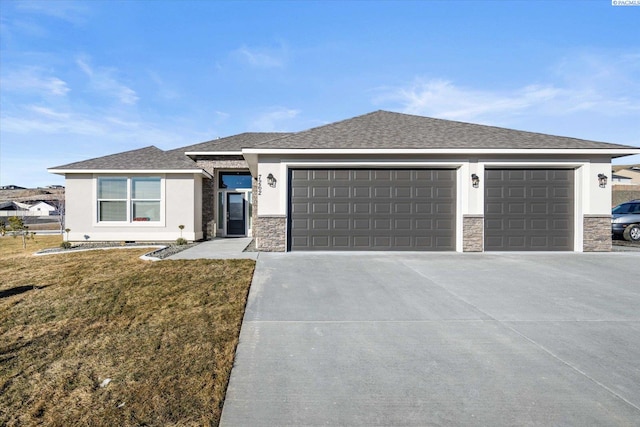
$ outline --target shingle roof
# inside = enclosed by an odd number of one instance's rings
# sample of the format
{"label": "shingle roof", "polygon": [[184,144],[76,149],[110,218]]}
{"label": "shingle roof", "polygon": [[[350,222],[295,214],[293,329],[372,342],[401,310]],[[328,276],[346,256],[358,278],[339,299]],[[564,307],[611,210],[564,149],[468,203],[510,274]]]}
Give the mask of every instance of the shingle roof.
{"label": "shingle roof", "polygon": [[200,169],[194,161],[180,153],[164,151],[154,146],[151,146],[143,148],[129,151],[59,166],[50,169],[61,169],[66,170],[70,169],[87,170],[95,169],[114,170],[189,170]]}
{"label": "shingle roof", "polygon": [[259,144],[254,148],[295,149],[478,149],[596,149],[633,148],[628,146],[509,129],[384,111],[378,111],[303,131],[281,138]]}
{"label": "shingle roof", "polygon": [[636,148],[627,146],[495,127],[382,111],[377,111],[368,114],[295,133],[245,133],[166,151],[152,146],[50,168],[51,171],[66,170],[201,170],[194,161],[186,156],[184,152],[239,152],[244,148],[273,149],[333,149],[337,150],[352,149],[599,149]]}
{"label": "shingle roof", "polygon": [[275,139],[291,135],[291,133],[270,133],[248,132],[232,136],[217,139],[171,150],[171,152],[179,152],[184,154],[186,152],[214,152],[233,151],[240,152],[244,148],[250,148],[255,146],[260,143],[266,142]]}

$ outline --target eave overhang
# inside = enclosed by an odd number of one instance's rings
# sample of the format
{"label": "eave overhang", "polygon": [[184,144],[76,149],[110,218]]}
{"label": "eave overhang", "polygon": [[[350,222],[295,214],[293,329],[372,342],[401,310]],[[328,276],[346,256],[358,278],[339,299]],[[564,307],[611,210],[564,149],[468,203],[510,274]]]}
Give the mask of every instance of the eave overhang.
{"label": "eave overhang", "polygon": [[280,156],[295,155],[327,155],[331,156],[350,155],[366,155],[375,156],[384,155],[388,156],[399,155],[421,155],[425,156],[432,155],[468,155],[472,156],[495,155],[513,156],[530,155],[554,155],[565,156],[569,155],[582,156],[590,156],[594,155],[609,156],[613,158],[629,155],[640,154],[640,147],[638,148],[622,148],[582,149],[571,148],[557,149],[542,148],[522,149],[472,148],[462,148],[456,149],[444,148],[422,149],[271,149],[251,148],[242,150],[242,154],[247,162],[253,177],[257,176],[258,164],[258,156],[263,155],[276,155]]}
{"label": "eave overhang", "polygon": [[615,157],[637,154],[640,154],[640,147],[638,148],[591,148],[587,149],[571,148],[552,149],[544,148],[507,149],[493,148],[460,148],[456,149],[446,148],[420,149],[271,149],[251,148],[242,150],[243,155],[249,154],[264,155],[298,155],[302,154],[313,155],[364,155],[383,155],[387,154],[396,155],[414,154],[427,155],[494,155],[498,154],[503,155],[541,154],[550,155],[603,155]]}
{"label": "eave overhang", "polygon": [[202,169],[62,169],[54,168],[46,170],[50,173],[62,175],[71,174],[84,174],[88,173],[99,174],[201,174],[208,178],[212,178],[212,175]]}
{"label": "eave overhang", "polygon": [[242,151],[189,151],[184,153],[187,156],[227,156],[236,155],[234,156],[243,155]]}

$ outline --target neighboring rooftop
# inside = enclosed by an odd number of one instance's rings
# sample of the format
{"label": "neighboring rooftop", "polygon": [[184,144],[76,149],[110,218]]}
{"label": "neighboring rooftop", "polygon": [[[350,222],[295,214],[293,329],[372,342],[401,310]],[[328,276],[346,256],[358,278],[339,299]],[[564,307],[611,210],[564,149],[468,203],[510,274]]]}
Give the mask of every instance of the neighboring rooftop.
{"label": "neighboring rooftop", "polygon": [[254,148],[293,149],[481,149],[597,149],[634,148],[628,146],[502,128],[391,112],[381,110],[360,116],[314,128],[260,144]]}

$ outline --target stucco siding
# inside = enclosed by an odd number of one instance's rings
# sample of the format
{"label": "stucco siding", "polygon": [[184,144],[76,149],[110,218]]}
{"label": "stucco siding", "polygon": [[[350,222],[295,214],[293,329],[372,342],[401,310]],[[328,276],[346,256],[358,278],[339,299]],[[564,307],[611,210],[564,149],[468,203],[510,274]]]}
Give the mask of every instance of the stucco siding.
{"label": "stucco siding", "polygon": [[[588,215],[600,216],[610,214],[611,204],[611,182],[604,189],[598,185],[597,175],[601,173],[610,176],[610,157],[589,155],[582,156],[526,155],[503,155],[495,154],[488,157],[481,156],[433,155],[426,156],[408,155],[331,155],[327,154],[307,155],[293,154],[286,156],[267,154],[257,157],[257,179],[255,193],[259,202],[256,212],[258,218],[287,217],[289,182],[288,170],[294,168],[452,168],[458,170],[457,242],[456,251],[483,250],[482,246],[475,237],[482,236],[478,231],[474,235],[474,239],[463,239],[465,230],[475,230],[481,222],[478,218],[484,211],[484,172],[486,168],[556,169],[569,169],[574,171],[575,186],[574,203],[574,251],[592,250],[594,239],[599,241],[601,232],[596,236],[590,236],[595,231],[590,227],[584,230],[583,216]],[[472,188],[471,174],[475,174],[481,179],[478,188]],[[271,174],[276,180],[276,186],[268,186],[266,177]],[[257,228],[265,224],[257,220],[254,236],[264,235]],[[272,236],[278,240],[283,239],[284,236]],[[277,227],[270,232],[279,232]],[[465,216],[468,220],[463,224]]]}
{"label": "stucco siding", "polygon": [[[201,194],[202,178],[198,175],[186,174],[170,174],[163,176],[162,185],[161,221],[157,223],[136,223],[120,224],[98,223],[97,218],[96,180],[99,175],[85,174],[68,174],[66,178],[66,226],[70,229],[69,240],[74,241],[172,241],[181,236],[188,240],[197,240],[203,238],[201,217],[202,213]],[[125,174],[113,174],[112,176],[133,176]],[[184,225],[184,230],[180,231],[178,225]]]}

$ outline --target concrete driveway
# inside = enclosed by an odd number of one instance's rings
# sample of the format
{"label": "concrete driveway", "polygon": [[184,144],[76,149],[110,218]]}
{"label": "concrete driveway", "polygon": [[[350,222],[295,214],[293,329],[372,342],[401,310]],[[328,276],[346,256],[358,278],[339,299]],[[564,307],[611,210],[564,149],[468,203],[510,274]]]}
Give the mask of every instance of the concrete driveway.
{"label": "concrete driveway", "polygon": [[640,426],[640,253],[584,254],[569,253],[497,254],[386,253],[382,254],[262,254],[258,261],[222,417],[222,426],[414,426],[447,425]]}

